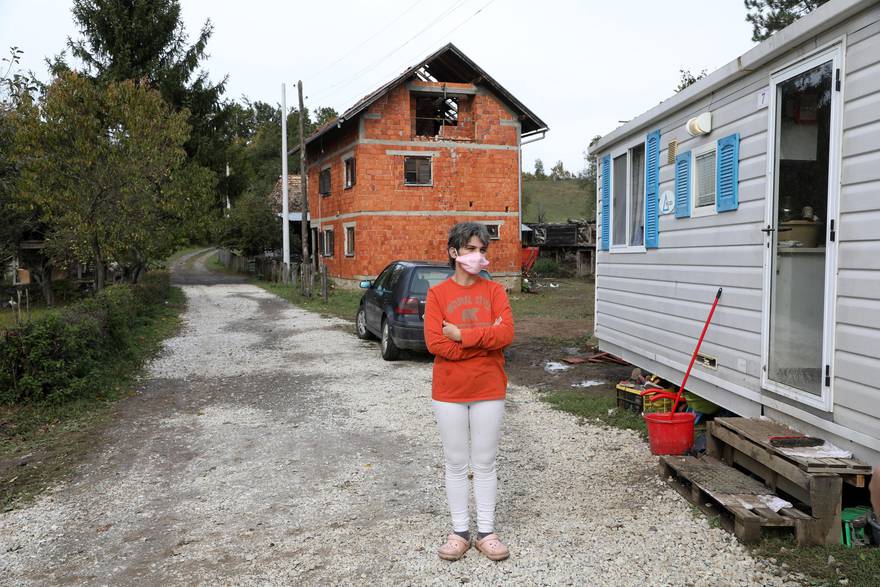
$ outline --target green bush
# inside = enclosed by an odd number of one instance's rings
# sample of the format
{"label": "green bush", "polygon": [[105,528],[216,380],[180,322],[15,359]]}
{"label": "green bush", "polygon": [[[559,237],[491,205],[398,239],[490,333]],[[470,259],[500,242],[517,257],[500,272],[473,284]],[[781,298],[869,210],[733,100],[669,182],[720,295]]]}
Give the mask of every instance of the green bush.
{"label": "green bush", "polygon": [[553,259],[547,258],[538,258],[530,272],[542,277],[565,277],[569,274],[562,265]]}
{"label": "green bush", "polygon": [[168,274],[147,275],[138,285],[119,284],[109,287],[91,298],[67,307],[61,313],[52,313],[6,331],[0,339],[0,403],[31,402],[43,402],[60,403],[89,393],[94,378],[108,358],[127,351],[133,343],[131,329],[137,318],[150,311],[151,306],[164,302],[170,288]]}

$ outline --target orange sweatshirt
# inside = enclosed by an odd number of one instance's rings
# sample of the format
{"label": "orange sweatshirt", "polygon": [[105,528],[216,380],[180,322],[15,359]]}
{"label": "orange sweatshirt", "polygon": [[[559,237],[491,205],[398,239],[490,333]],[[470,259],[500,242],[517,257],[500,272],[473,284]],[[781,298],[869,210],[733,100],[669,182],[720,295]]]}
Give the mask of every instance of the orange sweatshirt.
{"label": "orange sweatshirt", "polygon": [[[432,395],[434,400],[449,402],[468,402],[486,400],[504,399],[508,380],[504,368],[505,361],[502,350],[512,342],[514,335],[514,323],[507,295],[500,284],[481,278],[469,287],[459,285],[451,277],[428,291],[424,320],[425,338],[428,349],[434,356]],[[461,342],[453,341],[441,332],[444,320],[461,328]],[[493,325],[498,317],[503,318],[500,326]]]}

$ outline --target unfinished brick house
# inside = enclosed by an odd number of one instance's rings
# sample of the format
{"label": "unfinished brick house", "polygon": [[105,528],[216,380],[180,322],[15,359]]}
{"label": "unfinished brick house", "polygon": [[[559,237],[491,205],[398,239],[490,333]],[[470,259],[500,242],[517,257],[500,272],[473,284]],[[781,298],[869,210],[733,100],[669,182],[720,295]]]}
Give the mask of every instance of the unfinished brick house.
{"label": "unfinished brick house", "polygon": [[359,280],[375,278],[390,261],[397,259],[446,261],[445,247],[448,229],[459,221],[476,221],[488,225],[492,239],[489,269],[495,279],[512,288],[519,284],[521,257],[521,144],[524,137],[546,132],[548,126],[495,81],[451,43],[369,95],[307,139],[308,192],[311,226],[319,257],[338,286],[356,287]]}

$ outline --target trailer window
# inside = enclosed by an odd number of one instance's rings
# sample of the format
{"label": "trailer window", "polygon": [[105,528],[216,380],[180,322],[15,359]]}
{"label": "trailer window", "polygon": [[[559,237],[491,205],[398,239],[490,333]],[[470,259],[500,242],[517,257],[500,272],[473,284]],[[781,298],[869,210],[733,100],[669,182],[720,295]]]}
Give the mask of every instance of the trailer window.
{"label": "trailer window", "polygon": [[611,199],[611,244],[613,248],[644,247],[645,219],[645,143],[633,147],[613,159]]}
{"label": "trailer window", "polygon": [[630,150],[630,180],[628,205],[629,231],[628,244],[632,246],[642,246],[644,242],[644,233],[645,213],[644,209],[645,199],[645,145],[642,144]]}
{"label": "trailer window", "polygon": [[696,156],[695,161],[694,178],[695,208],[714,206],[716,197],[716,152],[713,148],[711,151]]}

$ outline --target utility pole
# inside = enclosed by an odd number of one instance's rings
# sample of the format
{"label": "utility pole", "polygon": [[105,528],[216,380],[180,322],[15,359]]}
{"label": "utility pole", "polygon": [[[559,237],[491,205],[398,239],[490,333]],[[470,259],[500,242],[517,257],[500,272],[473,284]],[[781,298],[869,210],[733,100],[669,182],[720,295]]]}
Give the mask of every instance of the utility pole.
{"label": "utility pole", "polygon": [[305,113],[303,97],[302,80],[297,82],[299,105],[299,121],[301,196],[301,230],[302,252],[302,280],[303,294],[311,298],[311,264],[309,246],[309,231],[306,221],[310,220],[308,198],[308,174],[306,156],[305,133],[304,117]]}
{"label": "utility pole", "polygon": [[286,86],[282,82],[281,129],[282,134],[281,141],[282,173],[282,247],[283,269],[282,282],[286,283],[288,279],[290,270],[289,223],[288,182],[287,127]]}

